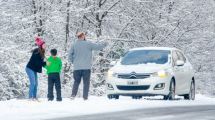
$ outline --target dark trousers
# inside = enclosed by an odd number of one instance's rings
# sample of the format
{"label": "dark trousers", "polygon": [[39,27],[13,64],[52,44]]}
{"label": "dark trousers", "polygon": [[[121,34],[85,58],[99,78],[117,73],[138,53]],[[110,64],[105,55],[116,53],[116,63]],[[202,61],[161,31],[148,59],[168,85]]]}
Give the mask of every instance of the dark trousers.
{"label": "dark trousers", "polygon": [[49,100],[53,100],[54,99],[53,90],[54,85],[55,87],[57,96],[57,100],[60,101],[62,100],[61,93],[61,89],[60,74],[58,73],[49,73],[48,76],[48,95],[47,96]]}
{"label": "dark trousers", "polygon": [[74,70],[73,74],[74,80],[73,88],[72,93],[72,95],[74,98],[77,94],[78,89],[82,78],[83,78],[83,86],[84,84],[83,89],[83,97],[84,99],[88,99],[89,88],[90,84],[90,80],[91,70],[89,69],[85,70]]}

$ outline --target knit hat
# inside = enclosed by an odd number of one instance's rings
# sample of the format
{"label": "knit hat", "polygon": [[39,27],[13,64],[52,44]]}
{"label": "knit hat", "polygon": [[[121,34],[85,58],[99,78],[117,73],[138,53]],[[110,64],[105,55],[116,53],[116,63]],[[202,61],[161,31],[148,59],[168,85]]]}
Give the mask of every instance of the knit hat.
{"label": "knit hat", "polygon": [[35,40],[36,45],[40,47],[42,47],[43,43],[44,45],[45,43],[40,37],[36,37]]}

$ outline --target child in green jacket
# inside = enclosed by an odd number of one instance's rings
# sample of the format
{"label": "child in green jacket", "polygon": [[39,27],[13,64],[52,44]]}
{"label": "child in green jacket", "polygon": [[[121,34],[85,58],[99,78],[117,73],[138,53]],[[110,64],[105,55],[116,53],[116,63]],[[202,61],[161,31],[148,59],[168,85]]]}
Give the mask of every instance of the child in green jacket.
{"label": "child in green jacket", "polygon": [[48,93],[47,98],[48,96],[48,101],[53,101],[54,97],[53,92],[53,87],[55,86],[57,97],[56,101],[62,101],[61,92],[61,88],[60,75],[62,67],[62,62],[60,58],[58,57],[57,56],[57,50],[55,49],[53,49],[50,51],[51,55],[47,60],[47,66],[45,68],[47,69],[48,79]]}

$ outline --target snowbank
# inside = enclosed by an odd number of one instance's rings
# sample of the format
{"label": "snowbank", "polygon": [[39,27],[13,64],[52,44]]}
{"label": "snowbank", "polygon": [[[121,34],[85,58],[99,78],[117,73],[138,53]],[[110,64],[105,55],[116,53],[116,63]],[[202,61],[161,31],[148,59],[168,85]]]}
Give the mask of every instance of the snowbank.
{"label": "snowbank", "polygon": [[60,117],[73,116],[85,115],[92,114],[101,113],[112,112],[128,110],[137,109],[142,109],[156,107],[186,106],[203,105],[215,105],[215,98],[209,98],[202,95],[197,95],[197,97],[195,101],[191,101],[180,99],[182,100],[168,101],[164,101],[159,99],[159,97],[154,98],[154,97],[147,99],[134,100],[129,97],[122,97],[121,96],[119,100],[109,100],[105,97],[93,97],[92,95],[88,101],[84,101],[80,98],[78,98],[74,100],[73,101],[67,98],[63,99],[63,102],[49,102],[45,99],[41,99],[41,102],[34,102],[26,100],[17,100],[15,99],[7,101],[1,101],[0,104],[0,118],[2,118],[5,120],[30,120],[47,119]]}

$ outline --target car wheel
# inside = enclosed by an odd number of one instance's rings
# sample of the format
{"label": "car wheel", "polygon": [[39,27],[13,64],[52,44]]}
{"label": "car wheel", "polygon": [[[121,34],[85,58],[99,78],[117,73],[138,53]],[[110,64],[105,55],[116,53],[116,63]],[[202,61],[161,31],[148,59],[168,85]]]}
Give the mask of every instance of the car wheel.
{"label": "car wheel", "polygon": [[143,97],[141,96],[132,96],[132,99],[141,99]]}
{"label": "car wheel", "polygon": [[162,99],[167,100],[174,100],[175,98],[175,84],[173,80],[170,82],[169,94],[164,96],[164,98]]}
{"label": "car wheel", "polygon": [[110,99],[119,99],[119,95],[108,95],[106,96]]}
{"label": "car wheel", "polygon": [[190,90],[189,94],[184,95],[184,99],[187,100],[195,100],[195,84],[193,80],[191,83]]}

